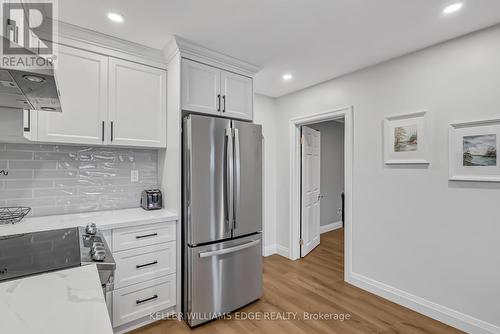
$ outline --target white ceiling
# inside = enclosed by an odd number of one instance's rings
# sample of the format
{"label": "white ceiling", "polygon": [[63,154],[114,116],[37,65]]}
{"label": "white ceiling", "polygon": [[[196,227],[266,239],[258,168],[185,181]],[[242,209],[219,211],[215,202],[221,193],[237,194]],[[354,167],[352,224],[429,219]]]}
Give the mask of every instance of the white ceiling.
{"label": "white ceiling", "polygon": [[[445,0],[147,0],[60,0],[59,5],[59,20],[160,49],[165,46],[173,34],[178,35],[204,46],[258,65],[264,69],[256,75],[255,92],[277,97],[353,71],[500,22],[500,0],[462,0],[464,6],[461,11],[446,17],[441,14],[443,7],[455,1]],[[125,23],[118,24],[110,22],[105,15],[111,10],[124,15]],[[293,74],[293,80],[284,83],[281,77],[286,71]]]}

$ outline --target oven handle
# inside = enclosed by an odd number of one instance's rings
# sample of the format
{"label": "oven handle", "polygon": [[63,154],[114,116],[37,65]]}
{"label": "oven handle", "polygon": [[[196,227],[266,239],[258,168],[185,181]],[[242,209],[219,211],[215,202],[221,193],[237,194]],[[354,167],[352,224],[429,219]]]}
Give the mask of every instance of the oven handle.
{"label": "oven handle", "polygon": [[202,258],[211,257],[213,256],[226,254],[231,253],[245,249],[252,247],[260,243],[260,238],[259,240],[255,240],[244,244],[229,248],[212,251],[199,253],[199,257]]}

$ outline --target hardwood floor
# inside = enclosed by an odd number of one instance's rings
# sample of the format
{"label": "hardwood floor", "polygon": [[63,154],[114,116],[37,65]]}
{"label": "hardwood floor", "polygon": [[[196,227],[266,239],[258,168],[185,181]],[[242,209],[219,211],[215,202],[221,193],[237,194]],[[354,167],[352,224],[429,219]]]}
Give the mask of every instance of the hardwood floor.
{"label": "hardwood floor", "polygon": [[[321,235],[321,244],[302,260],[292,261],[278,255],[274,255],[264,259],[264,295],[262,299],[238,311],[239,312],[255,312],[262,317],[266,314],[272,314],[286,316],[286,312],[297,312],[297,320],[254,320],[220,319],[191,330],[185,323],[175,320],[164,320],[136,330],[133,334],[188,333],[220,334],[231,333],[285,333],[289,334],[300,333],[308,334],[317,333],[401,333],[408,334],[431,333],[442,334],[462,332],[446,325],[345,283],[343,279],[343,228]],[[350,320],[303,320],[304,311],[314,315],[321,311],[328,314],[350,314]]]}

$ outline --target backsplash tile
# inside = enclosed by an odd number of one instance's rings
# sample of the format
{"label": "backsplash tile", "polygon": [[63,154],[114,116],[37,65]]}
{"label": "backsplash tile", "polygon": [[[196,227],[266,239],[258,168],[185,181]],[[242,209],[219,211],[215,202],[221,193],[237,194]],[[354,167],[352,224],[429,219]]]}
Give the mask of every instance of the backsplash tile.
{"label": "backsplash tile", "polygon": [[[157,151],[153,150],[145,150],[114,148],[79,146],[24,144],[0,144],[0,169],[5,169],[9,174],[5,176],[0,174],[0,206],[26,206],[33,207],[30,215],[37,216],[128,208],[140,207],[140,194],[143,189],[158,188]],[[130,176],[131,170],[139,170],[139,182],[130,183]]]}

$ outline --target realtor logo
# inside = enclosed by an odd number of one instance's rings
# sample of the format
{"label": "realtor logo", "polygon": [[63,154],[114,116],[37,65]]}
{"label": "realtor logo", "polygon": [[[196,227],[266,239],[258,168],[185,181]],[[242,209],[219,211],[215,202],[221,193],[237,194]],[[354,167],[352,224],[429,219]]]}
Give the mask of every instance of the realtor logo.
{"label": "realtor logo", "polygon": [[2,67],[16,68],[16,67],[33,68],[40,68],[51,66],[55,57],[54,48],[57,36],[56,30],[55,17],[57,4],[55,0],[39,0],[35,1],[19,0],[2,0],[1,12],[2,26],[2,34],[3,38],[0,44],[1,48],[1,63]]}

